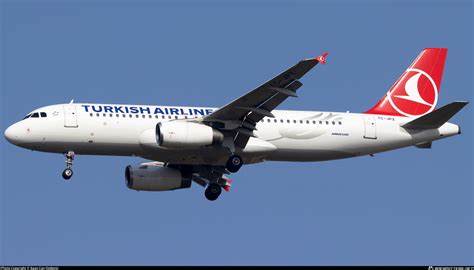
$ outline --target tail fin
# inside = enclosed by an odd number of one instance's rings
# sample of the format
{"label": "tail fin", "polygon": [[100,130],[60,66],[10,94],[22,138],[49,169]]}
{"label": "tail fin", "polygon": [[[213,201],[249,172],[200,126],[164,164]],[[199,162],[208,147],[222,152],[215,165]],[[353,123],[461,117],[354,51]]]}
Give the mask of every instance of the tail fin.
{"label": "tail fin", "polygon": [[382,99],[372,108],[364,113],[371,114],[376,114],[400,116],[415,117],[424,115],[433,111],[436,107],[448,48],[425,48],[418,56],[409,67],[401,76]]}

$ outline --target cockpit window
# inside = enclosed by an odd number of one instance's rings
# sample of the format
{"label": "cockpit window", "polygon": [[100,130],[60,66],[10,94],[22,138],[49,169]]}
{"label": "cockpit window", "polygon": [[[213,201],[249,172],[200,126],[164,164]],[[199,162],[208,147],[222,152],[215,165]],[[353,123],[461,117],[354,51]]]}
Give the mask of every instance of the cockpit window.
{"label": "cockpit window", "polygon": [[42,112],[40,113],[41,117],[47,117],[47,114],[44,112]]}
{"label": "cockpit window", "polygon": [[34,113],[30,116],[33,118],[39,118],[39,114],[38,113]]}
{"label": "cockpit window", "polygon": [[27,115],[22,119],[26,119],[30,117],[31,117],[31,113]]}

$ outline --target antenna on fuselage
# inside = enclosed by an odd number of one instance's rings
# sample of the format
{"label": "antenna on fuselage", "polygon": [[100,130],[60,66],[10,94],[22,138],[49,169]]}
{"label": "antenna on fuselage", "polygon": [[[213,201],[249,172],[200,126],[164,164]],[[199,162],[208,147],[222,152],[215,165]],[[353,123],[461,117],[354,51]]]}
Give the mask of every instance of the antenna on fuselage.
{"label": "antenna on fuselage", "polygon": [[69,104],[73,104],[74,100],[75,99],[71,99],[71,102],[70,100]]}

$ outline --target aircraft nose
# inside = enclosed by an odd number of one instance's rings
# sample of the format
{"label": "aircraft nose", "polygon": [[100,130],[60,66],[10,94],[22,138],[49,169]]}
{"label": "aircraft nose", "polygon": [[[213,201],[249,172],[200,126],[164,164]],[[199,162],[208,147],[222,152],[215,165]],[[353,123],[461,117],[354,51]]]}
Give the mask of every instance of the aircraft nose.
{"label": "aircraft nose", "polygon": [[4,135],[7,141],[8,141],[13,144],[17,145],[19,142],[19,129],[17,125],[18,124],[14,124],[10,126],[5,130]]}

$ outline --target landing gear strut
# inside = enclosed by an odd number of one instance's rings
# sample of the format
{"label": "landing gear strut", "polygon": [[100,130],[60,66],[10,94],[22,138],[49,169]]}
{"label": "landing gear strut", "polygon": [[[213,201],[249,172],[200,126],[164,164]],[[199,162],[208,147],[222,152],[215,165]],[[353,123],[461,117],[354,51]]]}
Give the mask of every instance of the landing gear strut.
{"label": "landing gear strut", "polygon": [[73,173],[72,167],[74,158],[75,155],[73,151],[68,151],[65,156],[66,156],[66,169],[63,171],[62,176],[65,180],[69,180],[72,177]]}
{"label": "landing gear strut", "polygon": [[243,164],[242,158],[240,156],[236,155],[231,155],[233,156],[230,156],[226,164],[226,168],[229,172],[234,173],[238,171],[241,167]]}
{"label": "landing gear strut", "polygon": [[220,185],[216,183],[213,183],[209,184],[205,191],[205,195],[208,200],[213,201],[217,199],[221,193],[222,191],[222,189]]}

